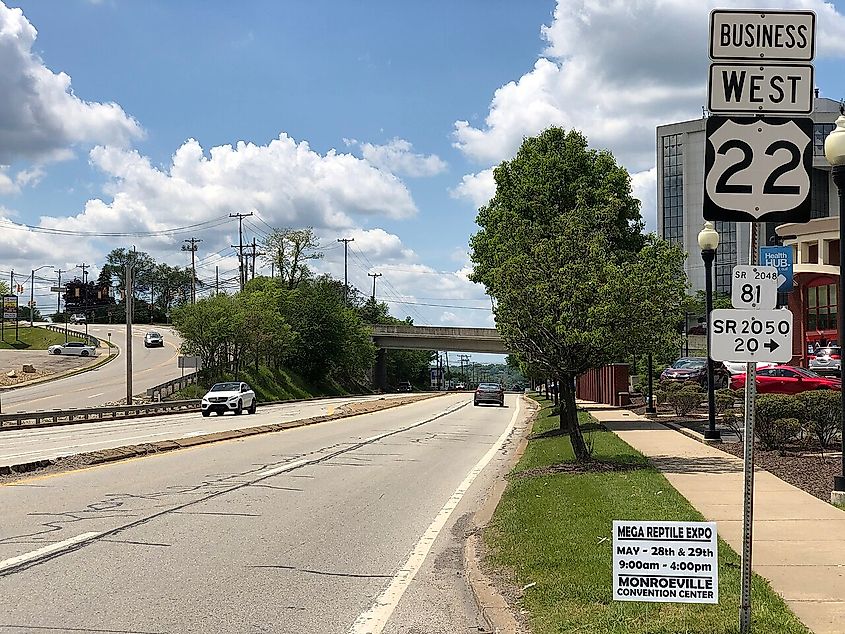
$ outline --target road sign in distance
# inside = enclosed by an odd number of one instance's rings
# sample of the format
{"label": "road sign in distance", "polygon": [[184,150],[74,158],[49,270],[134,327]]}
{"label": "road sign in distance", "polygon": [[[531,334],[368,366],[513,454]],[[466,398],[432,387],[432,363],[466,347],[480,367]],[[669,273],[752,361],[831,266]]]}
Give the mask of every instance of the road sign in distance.
{"label": "road sign in distance", "polygon": [[706,125],[704,218],[708,220],[766,222],[806,222],[810,220],[810,175],[813,161],[812,150],[813,120],[808,118],[776,118],[726,117],[710,116]]}
{"label": "road sign in distance", "polygon": [[777,304],[778,270],[773,267],[750,265],[738,265],[733,268],[732,277],[732,289],[731,300],[734,308],[749,310],[774,309]]}
{"label": "road sign in distance", "polygon": [[65,292],[66,289],[63,287],[51,287],[51,292]]}
{"label": "road sign in distance", "polygon": [[789,310],[776,309],[772,310],[716,309],[711,312],[709,327],[712,360],[721,361],[744,362],[764,362],[785,363],[792,359],[793,315]]}
{"label": "road sign in distance", "polygon": [[716,522],[622,521],[614,520],[613,525],[613,599],[620,601],[673,602],[686,603],[718,603],[718,564]]}
{"label": "road sign in distance", "polygon": [[811,11],[765,10],[725,10],[717,9],[710,13],[710,58],[716,60],[720,59],[770,61],[813,61],[815,48],[815,14]]}
{"label": "road sign in distance", "polygon": [[814,81],[813,66],[809,65],[732,63],[733,64],[711,64],[709,73],[708,108],[712,113],[731,114],[737,113],[780,114],[809,114],[813,112],[814,104]]}
{"label": "road sign in distance", "polygon": [[779,276],[778,278],[779,282],[778,292],[788,292],[792,291],[793,285],[793,251],[791,246],[773,246],[771,247],[761,247],[759,260],[763,266],[773,266],[778,270]]}

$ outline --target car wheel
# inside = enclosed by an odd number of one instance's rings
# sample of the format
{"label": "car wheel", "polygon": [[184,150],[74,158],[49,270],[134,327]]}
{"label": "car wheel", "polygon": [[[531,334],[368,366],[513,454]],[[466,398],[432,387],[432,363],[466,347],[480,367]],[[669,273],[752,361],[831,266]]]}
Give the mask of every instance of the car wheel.
{"label": "car wheel", "polygon": [[90,355],[89,354],[87,350],[83,350],[80,352],[80,356],[86,357]]}
{"label": "car wheel", "polygon": [[254,398],[248,410],[249,414],[255,414],[257,410],[257,403],[255,399]]}
{"label": "car wheel", "polygon": [[52,354],[59,355],[61,354],[61,349],[55,349]]}
{"label": "car wheel", "polygon": [[242,401],[239,401],[237,407],[234,411],[235,415],[241,415],[243,410],[242,403]]}
{"label": "car wheel", "polygon": [[210,411],[206,410],[204,410],[201,412],[203,417],[209,417],[210,415]]}

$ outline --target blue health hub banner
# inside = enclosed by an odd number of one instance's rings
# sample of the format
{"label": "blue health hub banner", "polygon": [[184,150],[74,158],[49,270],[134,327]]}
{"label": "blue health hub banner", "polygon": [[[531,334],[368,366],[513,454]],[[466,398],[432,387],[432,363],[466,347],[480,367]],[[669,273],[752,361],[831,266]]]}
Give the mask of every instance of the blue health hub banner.
{"label": "blue health hub banner", "polygon": [[761,265],[774,267],[778,270],[780,283],[778,288],[778,292],[788,292],[792,290],[793,284],[793,251],[791,246],[773,246],[769,247],[761,247],[759,261]]}

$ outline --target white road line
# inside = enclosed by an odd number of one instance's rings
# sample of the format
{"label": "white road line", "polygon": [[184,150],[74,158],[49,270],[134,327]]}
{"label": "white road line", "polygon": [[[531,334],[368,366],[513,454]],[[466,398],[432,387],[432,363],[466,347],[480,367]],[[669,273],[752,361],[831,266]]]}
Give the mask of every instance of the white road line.
{"label": "white road line", "polygon": [[0,574],[6,570],[53,553],[67,550],[73,546],[93,540],[104,533],[98,532],[88,532],[66,540],[48,545],[39,549],[8,559],[0,561]]}
{"label": "white road line", "polygon": [[444,527],[452,513],[474,481],[501,448],[513,430],[520,412],[521,399],[518,399],[516,409],[508,426],[489,450],[470,471],[464,480],[441,509],[429,527],[418,542],[403,566],[377,598],[370,608],[359,616],[349,629],[347,634],[380,634],[387,623],[406,590],[421,567],[435,540]]}
{"label": "white road line", "polygon": [[99,394],[94,394],[87,397],[88,398],[94,398],[100,396],[101,396],[105,393],[97,393]]}
{"label": "white road line", "polygon": [[266,477],[294,469],[304,465],[308,464],[309,460],[299,460],[293,462],[287,463],[279,467],[263,470],[252,475],[255,477]]}

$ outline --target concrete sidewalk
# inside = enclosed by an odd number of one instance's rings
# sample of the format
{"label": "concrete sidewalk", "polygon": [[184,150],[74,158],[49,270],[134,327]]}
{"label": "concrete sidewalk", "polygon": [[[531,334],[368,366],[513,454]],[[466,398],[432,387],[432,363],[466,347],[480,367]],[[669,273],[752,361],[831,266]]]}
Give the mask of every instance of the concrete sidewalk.
{"label": "concrete sidewalk", "polygon": [[[753,544],[753,570],[769,581],[774,589],[784,598],[797,616],[816,634],[845,633],[845,512],[783,481],[766,471],[757,469],[755,473]],[[641,416],[626,411],[588,403],[579,403],[583,407],[626,442],[649,458],[679,492],[709,520],[717,522],[719,535],[740,554],[742,549],[742,517],[743,461]]]}

